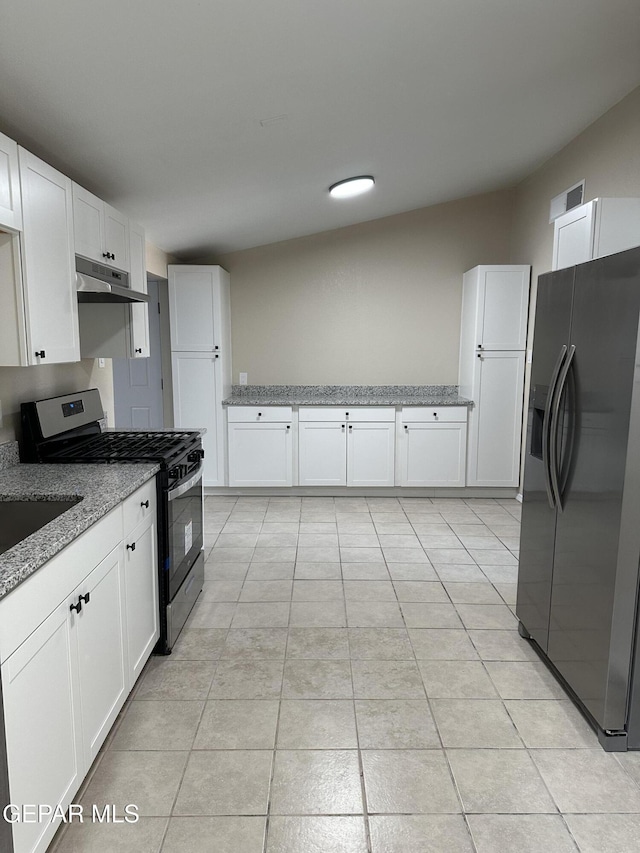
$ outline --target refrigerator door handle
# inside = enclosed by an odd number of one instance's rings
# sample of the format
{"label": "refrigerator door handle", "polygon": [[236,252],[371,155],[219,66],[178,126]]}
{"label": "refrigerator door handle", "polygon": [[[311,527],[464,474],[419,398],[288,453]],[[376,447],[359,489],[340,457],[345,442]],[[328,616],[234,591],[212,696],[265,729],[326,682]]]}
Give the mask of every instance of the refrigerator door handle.
{"label": "refrigerator door handle", "polygon": [[565,357],[567,353],[567,346],[563,345],[554,368],[547,397],[543,421],[542,440],[542,455],[545,477],[545,483],[549,505],[551,509],[555,509],[556,503],[555,494],[553,490],[550,457],[550,440],[552,419],[551,414],[553,401],[558,380]]}
{"label": "refrigerator door handle", "polygon": [[557,390],[552,405],[552,410],[550,432],[550,462],[549,466],[551,474],[552,485],[558,510],[563,513],[562,497],[559,482],[560,473],[559,469],[558,450],[561,403],[565,388],[568,375],[576,349],[575,345],[571,345],[557,384]]}

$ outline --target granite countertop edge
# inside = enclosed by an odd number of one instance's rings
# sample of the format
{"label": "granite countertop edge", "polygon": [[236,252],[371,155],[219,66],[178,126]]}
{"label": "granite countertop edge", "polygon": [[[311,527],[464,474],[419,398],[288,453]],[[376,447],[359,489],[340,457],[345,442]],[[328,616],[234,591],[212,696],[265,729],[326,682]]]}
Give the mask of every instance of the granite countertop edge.
{"label": "granite countertop edge", "polygon": [[0,600],[36,571],[157,473],[161,467],[154,463],[135,464],[94,465],[74,464],[18,464],[2,467],[0,471],[0,508],[3,501],[14,500],[37,501],[80,499],[77,504],[0,555]]}
{"label": "granite countertop edge", "polygon": [[440,385],[438,386],[232,386],[232,393],[221,402],[224,407],[239,406],[344,406],[473,406],[473,401],[459,395],[457,386]]}

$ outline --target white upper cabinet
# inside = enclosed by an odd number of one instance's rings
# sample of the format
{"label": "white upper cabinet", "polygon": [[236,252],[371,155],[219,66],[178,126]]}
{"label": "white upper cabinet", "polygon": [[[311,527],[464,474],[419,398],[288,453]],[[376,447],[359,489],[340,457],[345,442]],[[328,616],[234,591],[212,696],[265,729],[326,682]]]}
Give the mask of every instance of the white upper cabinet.
{"label": "white upper cabinet", "polygon": [[23,212],[22,257],[24,310],[26,334],[26,365],[80,361],[73,233],[72,185],[69,179],[25,150],[19,147],[19,156]]}
{"label": "white upper cabinet", "polygon": [[600,198],[594,199],[567,212],[554,221],[554,240],[552,270],[569,267],[640,245],[640,198]]}
{"label": "white upper cabinet", "polygon": [[6,228],[18,231],[22,229],[22,209],[19,174],[18,153],[18,147],[15,141],[0,133],[0,228]]}
{"label": "white upper cabinet", "polygon": [[129,271],[129,223],[127,218],[97,197],[74,182],[73,187],[73,205],[75,248],[76,254],[120,270]]}
{"label": "white upper cabinet", "polygon": [[169,265],[169,291],[171,347],[172,351],[195,352],[223,352],[222,328],[225,321],[221,314],[219,302],[219,294],[225,282],[228,288],[228,274],[221,267],[212,265]]}
{"label": "white upper cabinet", "polygon": [[[145,233],[143,228],[130,220],[129,228],[130,288],[135,291],[147,293],[146,250]],[[130,357],[146,358],[150,356],[148,303],[136,303],[129,306],[130,314]]]}
{"label": "white upper cabinet", "polygon": [[462,322],[461,335],[465,343],[473,343],[475,350],[523,350],[526,345],[530,269],[528,265],[504,265],[500,266],[477,266],[464,274],[463,285]]}

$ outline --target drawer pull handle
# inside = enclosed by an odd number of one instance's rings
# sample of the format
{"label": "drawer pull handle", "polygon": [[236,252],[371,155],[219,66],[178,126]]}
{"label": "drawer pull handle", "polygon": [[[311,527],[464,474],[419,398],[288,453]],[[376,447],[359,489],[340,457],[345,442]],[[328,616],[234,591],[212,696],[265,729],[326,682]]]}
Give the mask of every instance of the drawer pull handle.
{"label": "drawer pull handle", "polygon": [[44,359],[45,357],[45,350],[35,351],[35,356]]}
{"label": "drawer pull handle", "polygon": [[150,505],[150,503],[148,499],[145,501],[141,502],[140,507],[148,509]]}
{"label": "drawer pull handle", "polygon": [[90,602],[90,598],[91,596],[90,592],[87,592],[86,595],[80,595],[78,600],[79,602],[80,603],[84,601],[86,605]]}
{"label": "drawer pull handle", "polygon": [[126,545],[126,549],[130,549],[132,552],[135,551],[136,547],[136,543],[134,541],[134,543]]}
{"label": "drawer pull handle", "polygon": [[75,611],[79,614],[81,612],[82,608],[82,603],[81,596],[76,604],[71,604],[69,609],[71,610],[69,611]]}

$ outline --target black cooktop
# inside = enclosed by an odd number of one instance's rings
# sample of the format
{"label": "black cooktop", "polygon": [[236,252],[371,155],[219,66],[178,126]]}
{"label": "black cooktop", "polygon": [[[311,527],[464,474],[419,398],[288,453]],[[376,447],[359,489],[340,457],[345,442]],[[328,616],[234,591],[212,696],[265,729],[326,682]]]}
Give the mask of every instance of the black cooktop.
{"label": "black cooktop", "polygon": [[197,431],[183,432],[106,432],[69,443],[63,448],[47,454],[47,458],[70,461],[99,462],[135,462],[150,461],[167,462],[180,455],[193,446],[200,446],[200,435]]}

